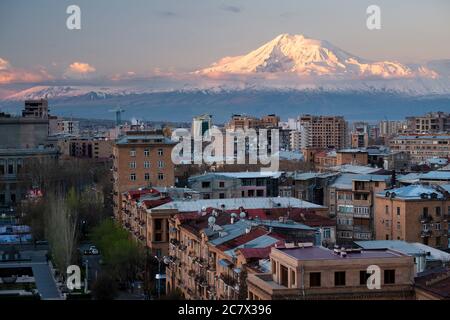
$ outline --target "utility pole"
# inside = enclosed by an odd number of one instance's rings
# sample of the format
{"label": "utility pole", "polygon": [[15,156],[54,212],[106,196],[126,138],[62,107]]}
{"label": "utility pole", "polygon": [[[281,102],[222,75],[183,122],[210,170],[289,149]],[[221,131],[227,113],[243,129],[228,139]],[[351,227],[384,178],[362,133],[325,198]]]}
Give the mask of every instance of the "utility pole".
{"label": "utility pole", "polygon": [[85,280],[84,293],[87,294],[88,288],[88,261],[86,258],[85,263]]}

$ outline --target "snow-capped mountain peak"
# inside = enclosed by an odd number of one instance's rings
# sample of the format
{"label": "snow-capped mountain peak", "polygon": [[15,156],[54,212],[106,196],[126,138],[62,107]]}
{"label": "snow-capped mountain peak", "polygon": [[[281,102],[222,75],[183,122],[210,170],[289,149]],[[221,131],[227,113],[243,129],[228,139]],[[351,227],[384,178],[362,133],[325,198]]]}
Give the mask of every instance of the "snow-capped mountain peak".
{"label": "snow-capped mountain peak", "polygon": [[373,62],[356,56],[340,49],[327,41],[312,39],[302,35],[281,34],[257,49],[245,55],[233,57],[226,57],[215,63],[210,67],[197,71],[198,74],[226,73],[235,74],[274,73],[292,73],[301,76],[332,76],[367,77],[396,78],[413,77],[417,75],[428,77],[434,77],[438,75],[422,66],[420,70],[414,70],[398,62],[388,61]]}

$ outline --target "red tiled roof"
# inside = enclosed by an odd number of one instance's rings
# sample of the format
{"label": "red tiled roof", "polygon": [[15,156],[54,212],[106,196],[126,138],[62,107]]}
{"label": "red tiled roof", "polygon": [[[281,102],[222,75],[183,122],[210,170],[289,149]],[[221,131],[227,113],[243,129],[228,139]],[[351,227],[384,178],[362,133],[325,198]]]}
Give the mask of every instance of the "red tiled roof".
{"label": "red tiled roof", "polygon": [[253,228],[250,232],[233,239],[222,244],[217,247],[219,250],[224,251],[232,249],[244,244],[255,239],[268,233],[268,231],[263,228],[260,228],[256,227],[258,228]]}
{"label": "red tiled roof", "polygon": [[159,206],[172,201],[173,200],[169,197],[164,197],[166,198],[160,198],[152,200],[144,200],[143,203],[146,208],[147,209],[151,209]]}
{"label": "red tiled roof", "polygon": [[129,198],[137,200],[138,199],[142,196],[148,194],[159,194],[160,192],[154,189],[150,189],[146,188],[144,189],[138,190],[140,189],[132,190],[129,191],[125,194],[127,194]]}

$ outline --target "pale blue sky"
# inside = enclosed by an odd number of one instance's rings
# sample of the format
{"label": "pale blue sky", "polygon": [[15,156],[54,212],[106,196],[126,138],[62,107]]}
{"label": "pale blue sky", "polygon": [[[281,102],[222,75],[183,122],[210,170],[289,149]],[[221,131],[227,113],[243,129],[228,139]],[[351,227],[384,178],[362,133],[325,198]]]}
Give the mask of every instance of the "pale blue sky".
{"label": "pale blue sky", "polygon": [[[129,71],[144,72],[159,68],[166,70],[189,71],[209,65],[223,56],[243,54],[257,47],[281,33],[301,33],[314,38],[327,40],[341,48],[362,57],[375,60],[392,59],[408,62],[430,59],[450,58],[450,0],[314,0],[244,0],[80,0],[0,0],[0,58],[7,60],[15,68],[28,69],[42,67],[56,77],[60,76],[71,62],[80,61],[95,67],[97,76],[108,76]],[[379,32],[366,30],[366,7],[371,4],[378,4],[382,10],[382,28]],[[71,4],[80,5],[82,13],[82,31],[70,31],[66,29],[66,7]]]}

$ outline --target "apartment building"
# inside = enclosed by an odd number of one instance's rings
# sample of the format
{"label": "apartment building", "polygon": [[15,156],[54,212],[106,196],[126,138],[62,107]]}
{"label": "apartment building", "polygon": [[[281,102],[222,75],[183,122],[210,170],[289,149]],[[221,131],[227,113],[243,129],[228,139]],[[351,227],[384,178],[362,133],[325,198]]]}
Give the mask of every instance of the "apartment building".
{"label": "apartment building", "polygon": [[122,223],[123,227],[130,232],[131,236],[137,241],[148,248],[151,254],[161,257],[168,254],[169,229],[168,226],[168,220],[171,216],[170,212],[159,211],[153,209],[172,201],[179,201],[198,200],[199,194],[194,191],[187,188],[176,188],[157,187],[153,188],[141,188],[127,191],[122,194],[122,202],[121,209],[123,218]]}
{"label": "apartment building", "polygon": [[241,129],[247,129],[251,128],[255,129],[260,128],[277,128],[280,122],[280,118],[274,114],[267,115],[260,118],[244,115],[238,114],[234,114],[231,119],[226,126],[226,129],[232,130]]}
{"label": "apartment building", "polygon": [[336,217],[337,241],[340,244],[350,244],[356,240],[372,240],[374,237],[374,199],[375,195],[389,187],[391,181],[391,177],[387,175],[380,175],[370,174],[366,175],[356,174],[342,174],[329,186],[329,209],[330,215]]}
{"label": "apartment building", "polygon": [[430,112],[422,116],[406,117],[407,129],[408,132],[417,133],[441,133],[450,132],[450,113],[440,112]]}
{"label": "apartment building", "polygon": [[[414,261],[413,257],[391,250],[367,251],[355,249],[351,250],[341,249],[330,250],[326,248],[309,245],[301,245],[291,248],[282,248],[272,247],[270,255],[271,273],[249,274],[247,282],[248,288],[248,299],[253,300],[263,300],[286,299],[292,300],[353,299],[361,300],[370,299],[400,299],[414,299],[413,281],[414,277]],[[368,275],[367,268],[372,265],[379,266],[380,276],[380,290],[369,289],[367,283]]]}
{"label": "apartment building", "polygon": [[416,135],[400,135],[391,139],[389,144],[392,151],[400,151],[408,153],[412,163],[417,164],[424,162],[428,159],[436,157],[437,158],[448,158],[450,151],[450,134],[441,134],[437,135],[423,134],[418,134]]}
{"label": "apartment building", "polygon": [[283,172],[264,172],[258,171],[256,172],[211,172],[196,176],[190,177],[188,180],[188,186],[192,189],[200,192],[203,199],[219,199],[241,197],[274,197],[278,196],[279,181],[283,174]]}
{"label": "apartment building", "polygon": [[405,121],[389,120],[382,120],[384,121],[380,121],[379,126],[378,124],[380,131],[380,137],[386,138],[388,139],[392,137],[397,135],[405,130],[406,130],[407,126]]}
{"label": "apartment building", "polygon": [[325,149],[329,148],[344,149],[347,145],[347,124],[345,120],[342,116],[324,116],[303,115],[299,119],[302,129],[301,134],[306,144],[304,148],[321,148]]}
{"label": "apartment building", "polygon": [[171,152],[175,143],[166,137],[159,131],[128,131],[125,135],[115,141],[113,148],[113,168],[114,190],[114,204],[116,217],[121,221],[121,194],[125,191],[147,186],[158,187],[170,187],[175,185],[174,169],[174,165],[171,159]]}
{"label": "apartment building", "polygon": [[61,153],[61,159],[79,158],[83,158],[99,160],[108,160],[112,158],[114,140],[104,138],[90,137],[57,137],[57,144],[58,148]]}
{"label": "apartment building", "polygon": [[374,218],[375,226],[375,235],[377,240],[403,240],[409,242],[419,242],[437,248],[448,248],[448,219],[450,212],[450,198],[448,192],[450,188],[445,189],[445,187],[425,185],[410,185],[403,187],[392,189],[376,194],[375,199],[375,214]]}
{"label": "apartment building", "polygon": [[261,272],[264,268],[271,246],[284,244],[286,242],[306,242],[311,243],[317,241],[317,229],[291,221],[274,221],[257,219],[253,211],[243,211],[239,213],[231,213],[220,209],[204,210],[205,211],[179,214],[170,219],[171,236],[167,270],[167,292],[179,287],[186,299],[229,299],[245,299],[247,295],[246,287],[247,273]]}

